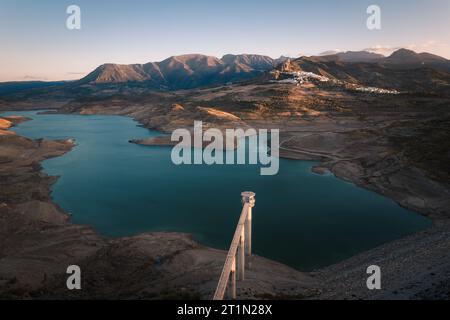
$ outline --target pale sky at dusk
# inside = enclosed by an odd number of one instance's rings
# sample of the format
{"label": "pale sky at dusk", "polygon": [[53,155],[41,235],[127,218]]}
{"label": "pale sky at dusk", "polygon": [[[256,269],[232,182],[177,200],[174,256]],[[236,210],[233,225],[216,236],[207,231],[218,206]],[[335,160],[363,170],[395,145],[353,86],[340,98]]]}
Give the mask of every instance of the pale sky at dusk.
{"label": "pale sky at dusk", "polygon": [[[390,48],[406,47],[419,52],[426,51],[450,58],[450,1],[446,0],[333,0],[313,1],[291,0],[229,0],[225,1],[203,0],[157,0],[153,1],[135,0],[122,1],[80,0],[0,0],[0,81],[79,79],[102,63],[143,63],[162,60],[170,56],[188,53],[200,53],[219,57],[227,53],[255,53],[277,57],[281,55],[297,56],[301,54],[311,55],[334,49],[345,50],[358,50],[375,47]],[[367,7],[372,4],[378,4],[382,10],[382,30],[371,31],[366,28]],[[66,25],[66,8],[73,3],[81,8],[82,30],[67,30]]]}

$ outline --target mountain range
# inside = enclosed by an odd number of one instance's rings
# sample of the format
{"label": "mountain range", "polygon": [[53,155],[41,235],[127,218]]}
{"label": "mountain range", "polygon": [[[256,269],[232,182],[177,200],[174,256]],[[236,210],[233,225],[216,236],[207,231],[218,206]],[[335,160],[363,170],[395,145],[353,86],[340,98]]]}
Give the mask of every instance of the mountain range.
{"label": "mountain range", "polygon": [[450,87],[450,61],[442,57],[426,53],[416,53],[413,51],[405,49],[400,49],[388,57],[373,53],[363,51],[359,52],[347,52],[321,56],[303,57],[296,59],[286,61],[277,68],[279,71],[288,72],[302,71],[307,72],[311,72],[332,79],[344,81],[350,83],[383,88],[397,89],[401,91],[415,91],[433,93],[443,93],[448,94]]}
{"label": "mountain range", "polygon": [[354,51],[340,52],[328,55],[324,55],[309,57],[315,60],[322,62],[337,61],[351,63],[357,63],[361,62],[370,63],[377,63],[381,65],[400,68],[410,68],[408,69],[424,67],[430,67],[450,72],[450,61],[442,57],[428,53],[417,53],[411,50],[405,49],[399,49],[391,54],[390,56],[386,57],[380,54],[366,51]]}
{"label": "mountain range", "polygon": [[450,70],[450,61],[444,58],[427,53],[418,53],[405,49],[401,49],[386,57],[380,54],[363,51],[351,51],[319,56],[303,57],[296,59],[291,59],[284,57],[273,59],[267,56],[243,54],[239,55],[226,55],[221,58],[197,54],[174,56],[160,62],[152,62],[144,64],[121,65],[117,64],[103,64],[85,77],[75,83],[78,85],[96,85],[133,83],[143,85],[148,88],[173,90],[194,88],[206,86],[222,85],[231,82],[239,82],[253,79],[274,69],[302,70],[353,83],[382,87],[413,90],[429,90],[448,81]]}
{"label": "mountain range", "polygon": [[197,54],[173,56],[160,62],[151,62],[144,64],[123,65],[110,63],[101,65],[82,79],[75,81],[46,83],[42,82],[24,82],[0,83],[0,95],[4,96],[18,93],[31,94],[62,92],[66,94],[87,94],[91,92],[97,92],[103,88],[118,90],[135,89],[140,92],[147,90],[175,90],[217,86],[231,83],[251,81],[266,81],[272,71],[305,71],[354,84],[407,91],[438,93],[448,95],[450,91],[450,61],[442,57],[427,53],[418,53],[405,49],[399,49],[387,57],[380,54],[364,51],[331,52],[332,54],[309,57],[305,56],[295,59],[284,57],[273,59],[267,56],[253,54],[225,55],[221,58]]}
{"label": "mountain range", "polygon": [[247,80],[271,70],[278,64],[288,58],[273,59],[267,56],[242,54],[243,55],[233,55],[229,54],[224,56],[220,59],[215,57],[198,54],[187,54],[189,55],[173,56],[160,62],[152,62],[144,64],[121,65],[115,64],[105,64],[100,66],[85,77],[77,82],[77,84],[102,84],[136,82],[145,82],[147,86],[156,88],[171,89],[188,89],[202,86],[220,84],[231,82]]}

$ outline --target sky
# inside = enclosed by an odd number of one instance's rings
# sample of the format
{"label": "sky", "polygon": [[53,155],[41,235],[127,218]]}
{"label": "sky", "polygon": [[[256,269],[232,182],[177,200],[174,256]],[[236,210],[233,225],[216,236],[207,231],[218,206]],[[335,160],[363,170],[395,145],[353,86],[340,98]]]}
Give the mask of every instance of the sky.
{"label": "sky", "polygon": [[[330,50],[360,50],[370,48],[388,54],[397,48],[404,47],[420,52],[431,52],[450,59],[450,0],[317,0],[313,1],[291,0],[129,0],[0,0],[0,81],[63,80],[79,79],[104,63],[146,63],[152,61],[160,61],[170,56],[189,53],[198,53],[220,57],[226,54],[252,53],[268,55],[274,58],[284,55],[295,57],[301,55],[314,55]],[[69,30],[66,26],[66,21],[69,16],[66,12],[68,5],[78,5],[81,10],[81,30]],[[381,8],[381,30],[369,30],[366,25],[368,6],[374,4]]]}

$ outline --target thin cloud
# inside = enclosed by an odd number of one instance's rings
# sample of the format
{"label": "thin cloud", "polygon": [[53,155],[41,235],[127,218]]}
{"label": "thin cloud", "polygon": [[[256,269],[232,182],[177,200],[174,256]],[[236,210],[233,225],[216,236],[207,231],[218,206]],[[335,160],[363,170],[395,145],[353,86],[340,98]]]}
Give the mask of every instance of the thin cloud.
{"label": "thin cloud", "polygon": [[87,74],[87,72],[67,72],[68,75],[83,75]]}
{"label": "thin cloud", "polygon": [[333,50],[329,50],[319,53],[319,56],[323,56],[332,55],[342,52],[342,50],[338,49],[331,49]]}
{"label": "thin cloud", "polygon": [[390,55],[394,52],[402,48],[400,47],[394,47],[379,45],[373,47],[364,49],[364,51],[370,52],[373,53],[380,54],[385,56],[389,56]]}
{"label": "thin cloud", "polygon": [[22,80],[27,81],[34,81],[38,80],[43,81],[49,80],[45,77],[33,75],[26,75],[22,77]]}

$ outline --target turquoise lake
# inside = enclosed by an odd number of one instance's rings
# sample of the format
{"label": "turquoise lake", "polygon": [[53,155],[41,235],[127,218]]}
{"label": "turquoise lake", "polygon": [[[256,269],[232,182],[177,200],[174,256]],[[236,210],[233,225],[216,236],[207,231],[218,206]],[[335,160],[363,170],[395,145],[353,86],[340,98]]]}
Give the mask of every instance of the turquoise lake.
{"label": "turquoise lake", "polygon": [[52,198],[65,210],[73,214],[73,223],[90,225],[103,235],[112,237],[129,236],[152,231],[172,231],[192,233],[201,244],[227,250],[242,208],[240,193],[247,190],[256,192],[256,204],[253,217],[253,247],[256,254],[287,264],[303,271],[308,271],[334,263],[371,248],[431,226],[431,221],[398,205],[392,200],[340,180],[331,175],[321,176],[311,172],[312,162],[285,160],[280,158],[280,170],[277,176],[260,176],[260,166],[219,165],[215,166],[197,165],[172,165],[170,147],[147,147],[128,143],[130,139],[151,137],[161,134],[142,128],[131,118],[116,116],[44,115],[34,112],[9,112],[2,115],[24,115],[34,119],[12,129],[19,134],[31,138],[61,139],[75,138],[77,146],[64,156],[47,160],[42,164],[47,174],[61,176],[52,189]]}

